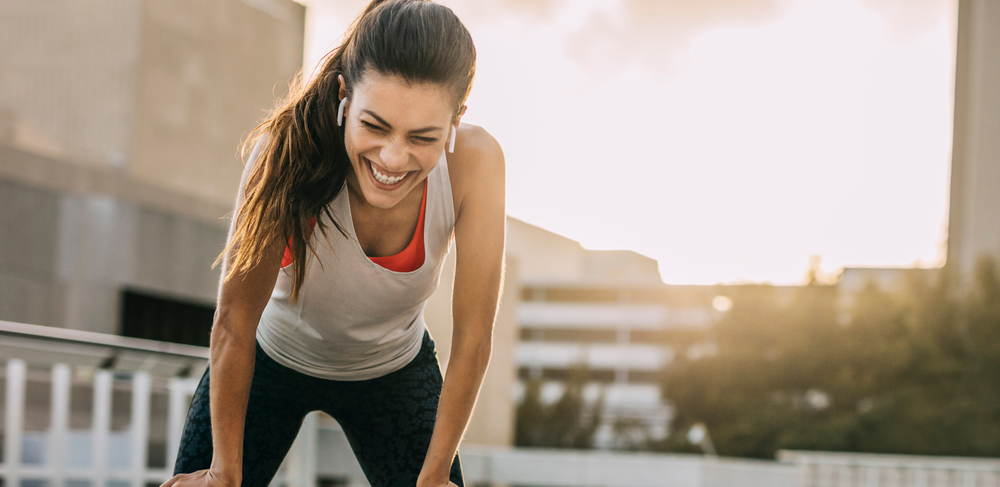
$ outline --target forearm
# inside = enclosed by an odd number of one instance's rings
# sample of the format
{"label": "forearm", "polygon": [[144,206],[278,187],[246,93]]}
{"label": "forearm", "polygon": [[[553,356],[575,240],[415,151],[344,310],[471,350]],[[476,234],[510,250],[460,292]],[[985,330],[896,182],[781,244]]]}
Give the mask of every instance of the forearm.
{"label": "forearm", "polygon": [[463,336],[455,334],[439,401],[437,416],[431,440],[421,473],[422,480],[428,481],[430,486],[447,482],[453,460],[469,420],[488,366],[491,352],[492,338],[490,333],[480,334],[476,333]]}
{"label": "forearm", "polygon": [[242,470],[242,446],[247,403],[253,374],[255,358],[255,336],[251,331],[256,327],[246,327],[222,318],[213,326],[211,342],[210,383],[210,408],[213,444],[213,459],[211,468],[234,482],[230,485],[240,485]]}

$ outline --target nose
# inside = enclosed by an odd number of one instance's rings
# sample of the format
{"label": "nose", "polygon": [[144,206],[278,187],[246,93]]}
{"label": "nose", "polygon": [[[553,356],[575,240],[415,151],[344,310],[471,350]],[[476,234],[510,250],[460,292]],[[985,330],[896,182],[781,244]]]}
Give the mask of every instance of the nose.
{"label": "nose", "polygon": [[388,170],[393,171],[403,171],[408,162],[409,158],[408,148],[405,141],[394,140],[384,146],[380,152],[380,157],[382,161],[382,165]]}

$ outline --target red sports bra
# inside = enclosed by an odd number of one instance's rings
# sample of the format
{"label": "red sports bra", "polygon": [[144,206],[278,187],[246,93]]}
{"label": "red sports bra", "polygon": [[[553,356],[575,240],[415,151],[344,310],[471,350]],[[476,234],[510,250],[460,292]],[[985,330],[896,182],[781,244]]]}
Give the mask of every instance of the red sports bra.
{"label": "red sports bra", "polygon": [[[394,255],[378,257],[368,257],[371,261],[387,269],[397,272],[411,272],[420,268],[423,264],[425,255],[424,244],[424,224],[427,196],[427,183],[425,179],[422,199],[418,221],[413,237],[407,247],[402,251]],[[287,246],[281,264],[281,268],[293,263],[292,240],[289,236],[289,242]],[[312,217],[308,219],[310,236],[316,222],[316,218]]]}

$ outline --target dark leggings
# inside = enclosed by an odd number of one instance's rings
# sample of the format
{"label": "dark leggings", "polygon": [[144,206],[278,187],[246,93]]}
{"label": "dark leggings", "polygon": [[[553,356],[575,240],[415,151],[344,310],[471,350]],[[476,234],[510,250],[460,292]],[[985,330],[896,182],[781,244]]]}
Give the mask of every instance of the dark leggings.
{"label": "dark leggings", "polygon": [[[294,440],[307,413],[318,410],[328,413],[340,424],[365,475],[373,487],[415,486],[426,455],[434,425],[442,383],[442,377],[434,342],[425,328],[420,351],[415,358],[401,369],[373,379],[358,381],[342,381],[322,379],[300,373],[275,362],[257,344],[254,371],[247,409],[244,433],[242,487],[267,486],[272,479]],[[209,468],[212,458],[212,445],[209,400],[209,371],[206,370],[194,394],[182,436],[173,474],[188,473]],[[450,470],[450,480],[459,486],[465,487],[457,451]]]}

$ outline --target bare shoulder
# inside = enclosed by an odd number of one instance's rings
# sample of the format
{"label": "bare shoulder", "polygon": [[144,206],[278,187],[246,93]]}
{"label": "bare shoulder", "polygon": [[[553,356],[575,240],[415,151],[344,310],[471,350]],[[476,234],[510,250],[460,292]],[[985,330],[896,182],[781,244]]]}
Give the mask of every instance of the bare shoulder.
{"label": "bare shoulder", "polygon": [[468,200],[468,196],[473,194],[492,199],[503,198],[504,191],[505,165],[503,151],[498,141],[481,126],[461,122],[458,131],[454,153],[446,154],[455,203],[456,216],[460,215],[463,207]]}
{"label": "bare shoulder", "polygon": [[449,169],[460,173],[468,173],[479,175],[499,172],[502,174],[504,162],[504,157],[502,149],[498,141],[481,126],[465,123],[461,123],[458,131],[454,153],[448,155]]}

